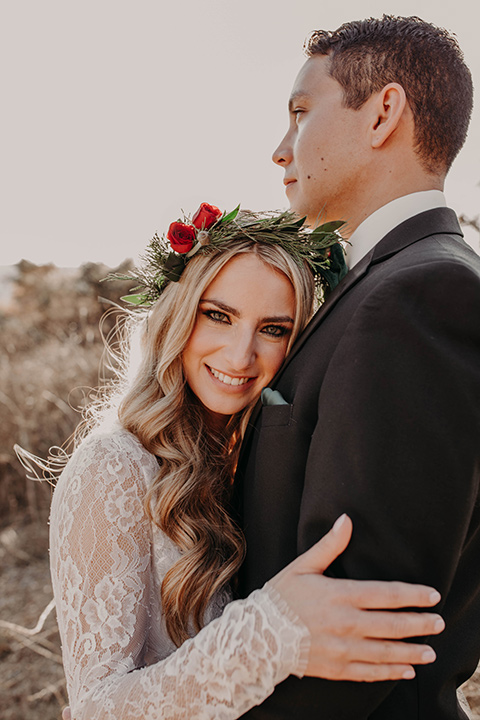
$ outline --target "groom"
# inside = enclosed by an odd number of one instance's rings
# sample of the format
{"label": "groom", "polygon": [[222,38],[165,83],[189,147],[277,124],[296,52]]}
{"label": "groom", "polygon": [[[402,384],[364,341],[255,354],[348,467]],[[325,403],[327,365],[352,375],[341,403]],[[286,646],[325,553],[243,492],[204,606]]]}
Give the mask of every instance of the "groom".
{"label": "groom", "polygon": [[430,584],[440,590],[446,631],[430,640],[438,655],[435,664],[418,668],[415,680],[372,684],[289,678],[261,705],[244,716],[252,719],[327,720],[450,720],[466,717],[457,704],[456,688],[474,672],[480,651],[480,259],[464,242],[455,213],[446,207],[442,191],[446,174],[465,139],[472,106],[472,79],[454,38],[417,18],[386,18],[348,23],[333,33],[317,31],[306,45],[307,60],[296,80],[289,104],[290,128],[272,158],[281,167],[291,208],[313,226],[320,221],[344,219],[349,224],[348,273],[311,322],[272,384],[289,405],[264,406],[252,419],[253,428],[246,438],[238,472],[247,549],[240,588],[243,596],[261,585],[326,532],[336,517],[346,511],[354,521],[353,541],[331,570],[336,577],[394,579]]}

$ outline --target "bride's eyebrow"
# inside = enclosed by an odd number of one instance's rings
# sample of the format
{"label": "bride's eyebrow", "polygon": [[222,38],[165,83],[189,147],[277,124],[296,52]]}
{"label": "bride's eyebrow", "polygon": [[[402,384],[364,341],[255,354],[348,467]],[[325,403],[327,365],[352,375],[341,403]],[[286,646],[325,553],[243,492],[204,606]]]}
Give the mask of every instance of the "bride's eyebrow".
{"label": "bride's eyebrow", "polygon": [[234,308],[226,304],[221,301],[216,299],[203,298],[200,300],[200,304],[204,303],[208,303],[216,305],[220,309],[233,315],[236,317],[240,317],[240,312]]}
{"label": "bride's eyebrow", "polygon": [[[220,309],[238,318],[240,317],[240,312],[234,308],[217,299],[202,298],[200,301],[200,305],[204,303],[208,303],[212,304],[216,306]],[[263,323],[294,323],[294,319],[287,315],[281,315],[277,316],[271,316],[262,318],[261,321]]]}
{"label": "bride's eyebrow", "polygon": [[289,316],[273,316],[271,317],[267,317],[262,319],[263,324],[264,323],[289,323],[293,324],[294,322],[293,318]]}

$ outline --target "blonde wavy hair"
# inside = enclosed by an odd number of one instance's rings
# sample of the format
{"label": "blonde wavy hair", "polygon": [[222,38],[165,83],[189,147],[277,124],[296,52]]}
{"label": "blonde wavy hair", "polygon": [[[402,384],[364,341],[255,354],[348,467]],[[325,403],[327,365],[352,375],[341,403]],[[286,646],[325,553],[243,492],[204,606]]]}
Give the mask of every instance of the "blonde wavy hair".
{"label": "blonde wavy hair", "polygon": [[227,512],[238,453],[252,405],[231,417],[224,432],[209,426],[208,416],[186,383],[182,363],[182,354],[194,328],[199,303],[205,290],[224,266],[239,253],[254,253],[267,265],[287,276],[294,289],[296,306],[294,324],[287,351],[313,314],[315,293],[313,276],[307,267],[300,268],[288,253],[279,247],[251,241],[246,238],[222,244],[222,252],[199,254],[190,260],[179,282],[170,284],[142,322],[140,363],[119,404],[118,417],[123,427],[134,434],[148,451],[159,458],[159,471],[145,499],[146,509],[151,519],[181,549],[182,555],[165,576],[160,590],[167,631],[177,647],[203,624],[206,607],[216,592],[225,586],[239,568],[244,554],[244,537]]}
{"label": "blonde wavy hair", "polygon": [[161,585],[161,596],[167,632],[177,646],[203,626],[205,612],[210,600],[231,580],[240,567],[244,554],[244,537],[228,512],[234,474],[241,443],[254,402],[231,417],[222,431],[212,426],[207,412],[186,383],[183,368],[183,352],[195,326],[199,303],[207,287],[230,260],[240,254],[254,253],[268,266],[285,275],[293,285],[295,298],[295,318],[286,353],[314,312],[316,295],[314,278],[307,265],[301,266],[280,246],[238,237],[222,243],[221,249],[195,255],[188,263],[179,282],[171,282],[151,309],[144,312],[123,313],[114,332],[105,338],[106,352],[104,363],[116,378],[94,391],[90,403],[83,412],[84,418],[62,448],[51,448],[49,457],[45,460],[16,445],[15,452],[32,479],[47,479],[54,484],[71,456],[69,448],[75,449],[96,426],[108,426],[118,419],[123,427],[135,435],[146,449],[158,458],[159,471],[145,498],[147,516],[181,549],[181,557],[167,572]]}

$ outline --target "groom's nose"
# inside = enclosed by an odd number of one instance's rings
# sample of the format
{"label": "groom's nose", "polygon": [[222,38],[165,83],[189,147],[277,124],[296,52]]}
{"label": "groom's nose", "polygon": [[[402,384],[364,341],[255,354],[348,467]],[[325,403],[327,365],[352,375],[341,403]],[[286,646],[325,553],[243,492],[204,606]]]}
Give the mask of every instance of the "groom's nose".
{"label": "groom's nose", "polygon": [[288,132],[273,153],[272,158],[273,162],[279,166],[283,166],[287,165],[291,162],[292,158],[292,154],[291,145],[288,139]]}

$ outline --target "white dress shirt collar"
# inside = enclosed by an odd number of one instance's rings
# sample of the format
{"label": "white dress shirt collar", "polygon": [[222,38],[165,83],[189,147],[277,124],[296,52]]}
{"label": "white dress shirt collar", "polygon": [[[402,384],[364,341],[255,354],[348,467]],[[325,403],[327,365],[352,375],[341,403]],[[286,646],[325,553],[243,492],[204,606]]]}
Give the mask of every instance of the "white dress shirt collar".
{"label": "white dress shirt collar", "polygon": [[374,212],[361,223],[350,237],[349,242],[346,246],[346,259],[349,270],[360,260],[391,230],[407,219],[427,210],[446,206],[446,201],[444,193],[438,190],[428,190],[405,195],[388,203]]}

